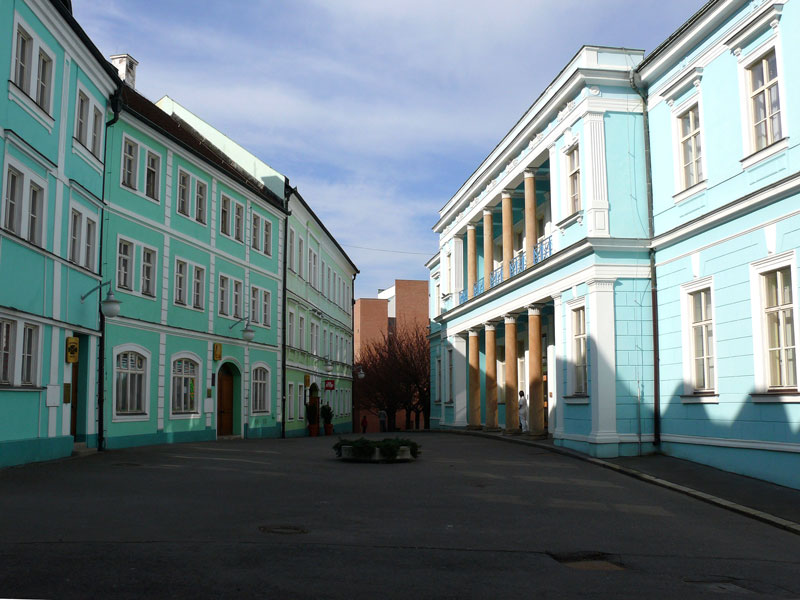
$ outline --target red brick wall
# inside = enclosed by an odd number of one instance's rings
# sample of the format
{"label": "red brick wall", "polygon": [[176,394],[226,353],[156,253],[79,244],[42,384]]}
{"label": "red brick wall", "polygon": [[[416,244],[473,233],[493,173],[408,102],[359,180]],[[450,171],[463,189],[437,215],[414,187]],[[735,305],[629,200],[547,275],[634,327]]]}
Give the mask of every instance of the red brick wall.
{"label": "red brick wall", "polygon": [[388,324],[388,300],[362,298],[356,300],[354,310],[354,353],[356,362],[358,362],[361,348],[374,340],[380,340],[386,335]]}
{"label": "red brick wall", "polygon": [[395,301],[397,324],[398,330],[413,326],[416,322],[417,326],[427,327],[429,321],[428,306],[428,282],[424,280],[395,280]]}

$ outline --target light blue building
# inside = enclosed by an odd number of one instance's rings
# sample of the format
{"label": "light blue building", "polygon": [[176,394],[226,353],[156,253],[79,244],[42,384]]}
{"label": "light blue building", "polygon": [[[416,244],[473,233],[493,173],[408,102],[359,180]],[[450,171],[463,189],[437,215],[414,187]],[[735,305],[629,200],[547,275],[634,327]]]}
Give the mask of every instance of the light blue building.
{"label": "light blue building", "polygon": [[114,117],[108,103],[119,84],[115,68],[106,61],[73,18],[68,3],[57,0],[10,0],[0,3],[0,79],[7,82],[0,101],[0,283],[0,466],[71,455],[75,444],[93,444],[98,434],[96,397],[100,331],[99,310],[101,272],[100,238],[103,216],[103,176],[107,123]]}
{"label": "light blue building", "polygon": [[624,49],[584,47],[442,209],[434,229],[440,234],[440,253],[431,260],[432,414],[441,427],[479,427],[519,431],[518,390],[530,399],[523,417],[534,432],[548,432],[557,444],[602,457],[658,451],[800,488],[800,417],[796,362],[800,175],[792,113],[800,74],[788,57],[797,55],[800,4],[788,0],[710,2],[650,55]]}

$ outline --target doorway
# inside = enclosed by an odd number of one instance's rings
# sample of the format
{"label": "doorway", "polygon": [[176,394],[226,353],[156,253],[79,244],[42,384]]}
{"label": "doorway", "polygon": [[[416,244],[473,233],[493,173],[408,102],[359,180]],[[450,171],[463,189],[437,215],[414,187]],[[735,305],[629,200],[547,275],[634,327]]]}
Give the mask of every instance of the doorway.
{"label": "doorway", "polygon": [[238,396],[237,391],[239,379],[239,371],[232,363],[224,363],[220,368],[217,377],[217,430],[218,436],[229,436],[239,431],[239,420],[236,410],[238,404],[236,400]]}

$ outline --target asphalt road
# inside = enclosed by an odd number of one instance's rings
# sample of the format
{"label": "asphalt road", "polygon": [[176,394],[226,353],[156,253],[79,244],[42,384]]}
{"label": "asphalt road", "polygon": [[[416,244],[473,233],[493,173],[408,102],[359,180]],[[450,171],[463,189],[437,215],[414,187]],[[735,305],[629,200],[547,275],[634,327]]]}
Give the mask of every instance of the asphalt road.
{"label": "asphalt road", "polygon": [[547,450],[472,437],[430,433],[415,435],[424,452],[416,463],[384,465],[337,462],[329,438],[231,441],[128,449],[0,471],[0,598],[574,598],[676,598],[741,597],[800,598],[800,537],[656,486]]}

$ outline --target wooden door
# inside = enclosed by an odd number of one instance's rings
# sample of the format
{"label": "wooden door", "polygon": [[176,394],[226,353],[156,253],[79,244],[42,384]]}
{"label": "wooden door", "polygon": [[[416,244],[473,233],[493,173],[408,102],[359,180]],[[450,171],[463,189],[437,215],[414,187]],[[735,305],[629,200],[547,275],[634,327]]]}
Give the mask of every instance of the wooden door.
{"label": "wooden door", "polygon": [[70,435],[76,436],[78,412],[78,395],[79,373],[79,363],[72,363],[72,381],[70,391],[70,400],[71,404],[70,411]]}
{"label": "wooden door", "polygon": [[234,393],[233,376],[227,367],[222,367],[219,373],[217,389],[218,417],[218,435],[233,435],[233,397]]}

